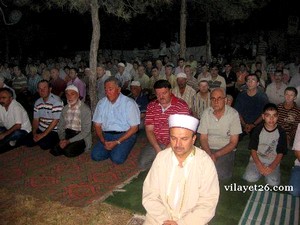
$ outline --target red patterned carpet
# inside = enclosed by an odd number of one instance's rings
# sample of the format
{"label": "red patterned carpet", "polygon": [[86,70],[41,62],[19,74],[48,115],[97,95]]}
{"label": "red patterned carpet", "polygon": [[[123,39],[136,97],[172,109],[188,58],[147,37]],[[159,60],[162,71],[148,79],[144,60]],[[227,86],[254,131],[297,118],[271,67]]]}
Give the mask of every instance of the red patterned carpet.
{"label": "red patterned carpet", "polygon": [[76,158],[67,158],[64,156],[54,157],[47,151],[42,150],[37,147],[32,148],[20,147],[0,155],[0,186],[12,191],[19,193],[32,195],[38,198],[54,201],[58,201],[65,205],[82,207],[88,205],[96,200],[103,200],[116,188],[121,185],[129,179],[135,176],[140,172],[137,166],[137,161],[141,148],[145,146],[147,142],[144,136],[139,135],[138,140],[130,154],[126,162],[122,165],[113,164],[109,159],[101,162],[93,162],[90,157],[90,152],[85,153]]}

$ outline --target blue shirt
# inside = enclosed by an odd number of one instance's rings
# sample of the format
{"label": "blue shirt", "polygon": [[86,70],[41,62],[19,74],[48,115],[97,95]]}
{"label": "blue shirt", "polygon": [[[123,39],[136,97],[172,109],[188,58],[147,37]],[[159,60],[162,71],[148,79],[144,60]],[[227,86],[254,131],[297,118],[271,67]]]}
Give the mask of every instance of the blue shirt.
{"label": "blue shirt", "polygon": [[93,122],[101,124],[103,131],[127,131],[130,127],[135,126],[140,124],[140,112],[136,102],[132,99],[120,93],[118,98],[115,103],[112,104],[107,97],[102,98],[98,103],[95,110],[93,118]]}

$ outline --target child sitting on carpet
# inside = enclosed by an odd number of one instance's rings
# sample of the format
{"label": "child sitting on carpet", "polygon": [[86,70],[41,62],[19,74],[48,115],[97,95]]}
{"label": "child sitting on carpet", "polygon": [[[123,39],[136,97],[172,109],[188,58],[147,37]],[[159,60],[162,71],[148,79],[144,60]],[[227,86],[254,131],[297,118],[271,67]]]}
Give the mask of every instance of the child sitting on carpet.
{"label": "child sitting on carpet", "polygon": [[278,116],[278,110],[276,105],[272,103],[268,103],[264,106],[262,117],[264,121],[254,129],[252,134],[250,138],[249,149],[251,152],[251,156],[245,172],[242,178],[249,182],[257,182],[264,175],[266,183],[271,186],[275,186],[280,184],[280,163],[283,157],[287,152],[287,139],[286,134],[282,127],[277,124]]}

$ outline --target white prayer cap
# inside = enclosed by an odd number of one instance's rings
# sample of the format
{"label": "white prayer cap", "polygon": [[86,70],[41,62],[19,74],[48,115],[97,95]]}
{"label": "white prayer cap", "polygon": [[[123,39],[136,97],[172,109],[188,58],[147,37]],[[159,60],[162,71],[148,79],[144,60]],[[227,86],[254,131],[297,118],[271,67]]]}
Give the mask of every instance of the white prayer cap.
{"label": "white prayer cap", "polygon": [[174,114],[169,116],[169,128],[175,127],[179,127],[188,129],[194,131],[192,132],[196,132],[199,122],[199,120],[192,116],[188,115],[176,114]]}
{"label": "white prayer cap", "polygon": [[187,78],[187,75],[184,73],[178,73],[177,76],[177,78]]}
{"label": "white prayer cap", "polygon": [[79,91],[77,87],[75,85],[71,84],[72,85],[68,85],[66,89],[65,90],[65,91],[70,90],[77,91],[75,92],[79,93]]}
{"label": "white prayer cap", "polygon": [[130,85],[133,86],[141,86],[139,81],[132,81]]}
{"label": "white prayer cap", "polygon": [[125,64],[123,63],[118,63],[118,66],[124,67],[125,69]]}

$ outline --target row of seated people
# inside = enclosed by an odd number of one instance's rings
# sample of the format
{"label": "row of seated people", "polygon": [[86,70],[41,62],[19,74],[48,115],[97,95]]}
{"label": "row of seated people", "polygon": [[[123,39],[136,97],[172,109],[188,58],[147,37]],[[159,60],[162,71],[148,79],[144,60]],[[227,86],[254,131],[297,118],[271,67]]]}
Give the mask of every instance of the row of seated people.
{"label": "row of seated people", "polygon": [[[169,115],[177,113],[182,114],[192,114],[190,107],[185,101],[177,97],[173,93],[171,84],[167,80],[161,79],[155,82],[153,87],[155,92],[156,98],[143,107],[147,109],[142,114],[136,101],[122,94],[121,83],[116,77],[110,76],[104,83],[106,97],[100,99],[91,120],[91,110],[85,103],[81,101],[78,88],[74,85],[67,86],[66,91],[67,105],[64,106],[60,98],[51,92],[51,84],[45,80],[38,82],[38,91],[40,98],[35,101],[33,120],[31,124],[24,108],[14,99],[10,89],[4,88],[0,89],[1,117],[1,150],[15,146],[24,145],[31,147],[37,145],[55,155],[65,155],[69,157],[78,156],[92,147],[91,136],[91,124],[93,120],[98,140],[92,148],[91,156],[93,160],[100,161],[110,158],[116,164],[124,163],[137,139],[137,133],[142,118],[149,142],[148,147],[144,148],[139,159],[139,166],[144,169],[149,169],[157,153],[170,145],[169,130],[167,122]],[[275,104],[265,108],[269,101],[265,93],[258,90],[259,79],[256,74],[251,74],[246,77],[247,89],[239,94],[235,102],[234,108],[231,107],[223,88],[217,87],[210,92],[210,106],[202,114],[198,131],[200,135],[200,145],[215,162],[220,180],[230,179],[232,175],[235,151],[240,135],[252,133],[258,127],[257,136],[261,132],[263,120],[267,121],[264,114],[268,111],[275,111],[276,115],[272,115],[272,126],[277,132],[268,145],[270,149],[263,155],[268,158],[271,154],[274,161],[274,155],[287,153],[287,142],[292,143],[299,120],[299,109],[293,112],[298,113],[296,118],[297,122],[291,125],[294,131],[289,133],[277,125],[278,118],[287,116],[285,111],[283,116]],[[263,175],[273,174],[267,181],[272,186],[280,184],[279,164],[282,157],[275,162],[269,159],[268,164],[274,169]],[[286,90],[286,102],[294,106],[297,90],[292,87]],[[133,96],[137,96],[136,92],[141,92],[141,84],[137,81],[131,82]],[[252,170],[247,170],[251,175],[245,175],[246,180],[253,181],[260,177]],[[256,139],[257,149],[260,142]]]}

